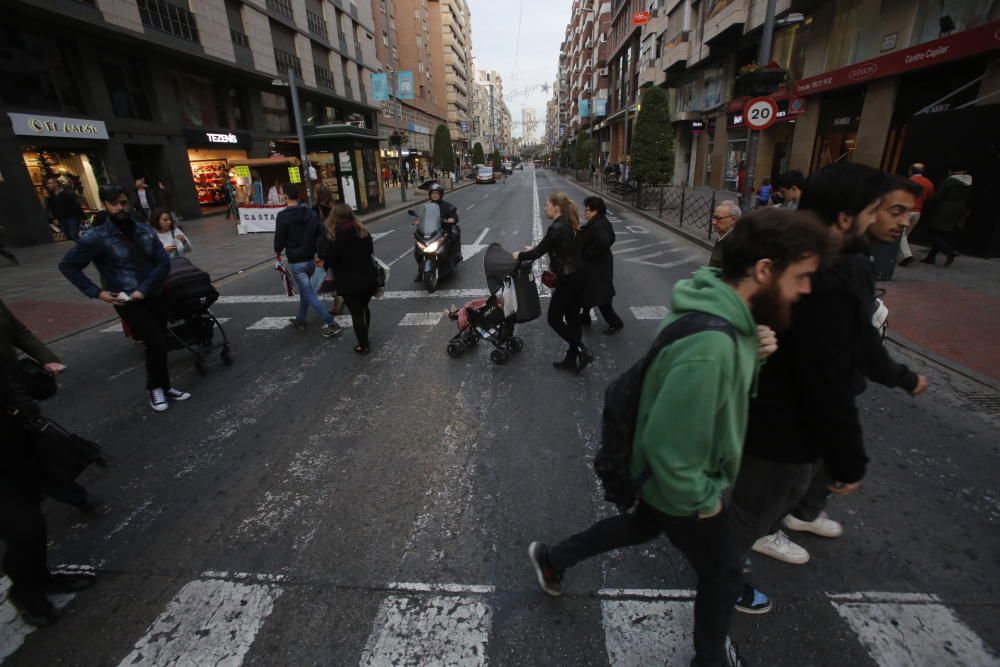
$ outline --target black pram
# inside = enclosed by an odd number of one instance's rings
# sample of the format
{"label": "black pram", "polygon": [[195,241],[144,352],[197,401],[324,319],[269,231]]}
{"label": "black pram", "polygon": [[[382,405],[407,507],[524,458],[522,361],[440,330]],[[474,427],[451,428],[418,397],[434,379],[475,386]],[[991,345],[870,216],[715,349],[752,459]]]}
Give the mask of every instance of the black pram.
{"label": "black pram", "polygon": [[[168,324],[168,343],[171,350],[185,348],[195,356],[195,369],[203,375],[206,371],[204,362],[213,351],[221,349],[220,357],[225,366],[233,363],[228,339],[222,326],[209,309],[219,299],[219,293],[212,284],[209,274],[195,266],[185,257],[171,258],[171,269],[164,286],[164,293],[169,305]],[[213,344],[214,328],[220,329],[221,341]]]}
{"label": "black pram", "polygon": [[532,277],[530,264],[519,262],[513,259],[512,254],[497,243],[493,243],[485,250],[484,267],[490,294],[487,298],[472,300],[448,315],[457,320],[459,331],[449,342],[447,349],[449,356],[457,358],[476,345],[480,339],[490,342],[495,348],[489,356],[495,364],[504,364],[510,357],[511,353],[523,349],[523,340],[514,334],[515,324],[532,321],[540,316],[541,310],[537,288]]}

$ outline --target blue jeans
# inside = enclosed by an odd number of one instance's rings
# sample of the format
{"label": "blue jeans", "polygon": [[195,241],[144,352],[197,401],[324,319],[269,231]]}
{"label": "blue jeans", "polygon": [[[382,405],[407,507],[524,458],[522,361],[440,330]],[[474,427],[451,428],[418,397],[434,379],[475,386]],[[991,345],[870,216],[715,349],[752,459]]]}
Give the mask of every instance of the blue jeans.
{"label": "blue jeans", "polygon": [[318,296],[311,283],[311,278],[316,269],[316,264],[312,261],[297,263],[291,263],[289,267],[299,293],[299,308],[297,319],[302,322],[306,321],[308,310],[310,306],[317,312],[326,324],[332,324],[334,319]]}
{"label": "blue jeans", "polygon": [[76,242],[79,238],[79,220],[75,218],[59,219],[59,225],[67,239]]}

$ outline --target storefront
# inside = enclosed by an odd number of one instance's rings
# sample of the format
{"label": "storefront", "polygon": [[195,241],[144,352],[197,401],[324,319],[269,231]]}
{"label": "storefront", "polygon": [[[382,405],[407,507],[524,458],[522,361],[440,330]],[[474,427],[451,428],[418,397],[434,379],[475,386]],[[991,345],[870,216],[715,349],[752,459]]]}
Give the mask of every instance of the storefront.
{"label": "storefront", "polygon": [[274,232],[276,214],[285,207],[284,198],[287,194],[286,187],[298,188],[298,196],[305,202],[304,176],[300,167],[300,161],[296,158],[277,156],[269,158],[232,159],[229,163],[228,177],[233,186],[237,211],[236,219],[239,233],[257,232]]}
{"label": "storefront", "polygon": [[857,136],[864,104],[865,90],[860,86],[835,95],[825,95],[820,101],[821,108],[811,162],[810,172],[835,162],[851,162],[857,146]]}
{"label": "storefront", "polygon": [[220,129],[207,130],[203,129],[184,129],[184,135],[188,157],[197,198],[204,212],[221,209],[227,205],[225,189],[229,183],[234,183],[231,173],[232,164],[238,161],[246,161],[251,143],[251,136],[249,132]]}
{"label": "storefront", "polygon": [[109,136],[104,122],[96,120],[38,115],[10,112],[9,116],[14,133],[17,137],[22,163],[27,173],[40,206],[45,207],[48,194],[45,186],[47,178],[56,177],[64,187],[72,189],[84,210],[95,211],[101,207],[98,191],[99,186],[108,182],[104,157]]}
{"label": "storefront", "polygon": [[[336,201],[346,203],[362,215],[385,207],[385,193],[381,175],[382,161],[379,146],[380,139],[374,131],[347,124],[319,126],[315,131],[306,133],[309,165],[315,172],[315,179],[330,188]],[[298,142],[286,141],[278,144],[284,154],[297,154]],[[402,149],[404,164],[408,163],[407,149]]]}
{"label": "storefront", "polygon": [[[790,97],[783,89],[772,96],[777,105],[777,119],[773,125],[760,133],[755,171],[760,183],[765,177],[773,180],[781,173],[788,170],[788,164],[796,117],[805,111],[805,102],[804,98]],[[727,126],[729,141],[723,187],[742,192],[742,181],[739,172],[745,169],[748,132],[743,117],[743,110],[749,98],[737,98],[730,101],[727,107]]]}

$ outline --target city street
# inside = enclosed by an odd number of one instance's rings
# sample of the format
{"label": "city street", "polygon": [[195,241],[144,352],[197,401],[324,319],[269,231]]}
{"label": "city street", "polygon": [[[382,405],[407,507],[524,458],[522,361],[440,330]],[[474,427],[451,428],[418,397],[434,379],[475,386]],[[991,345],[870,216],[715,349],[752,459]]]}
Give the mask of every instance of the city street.
{"label": "city street", "polygon": [[[694,574],[666,539],[593,559],[568,572],[562,599],[540,593],[526,553],[531,540],[557,541],[616,510],[603,501],[592,468],[605,386],[644,353],[666,311],[671,287],[709,259],[707,251],[609,202],[615,231],[615,307],[626,323],[620,334],[606,337],[599,317],[584,337],[598,359],[579,376],[551,368],[565,349],[543,318],[517,328],[526,346],[504,366],[492,364],[485,342],[456,360],[444,351],[456,328],[444,311],[487,293],[482,264],[485,247],[494,241],[513,251],[538,240],[549,223],[540,212],[550,191],[566,191],[579,205],[588,192],[548,170],[525,168],[501,183],[469,186],[446,196],[460,211],[465,263],[430,296],[414,278],[410,217],[401,212],[371,224],[377,256],[393,266],[384,299],[372,302],[371,355],[355,355],[352,329],[332,340],[323,339],[314,313],[305,332],[287,326],[298,298],[286,299],[270,264],[235,275],[218,284],[222,297],[213,309],[232,340],[234,366],[213,362],[201,377],[184,351],[170,354],[173,380],[194,398],[155,415],[145,400],[142,351],[110,324],[65,338],[52,346],[69,368],[44,412],[104,446],[117,465],[84,475],[85,485],[108,502],[107,513],[89,520],[73,508],[46,500],[51,566],[97,569],[99,585],[70,599],[58,625],[37,631],[23,624],[7,600],[0,607],[0,662],[11,667],[149,665],[689,665]],[[931,391],[919,398],[873,386],[859,400],[872,464],[860,492],[832,503],[831,514],[846,525],[841,539],[791,534],[813,557],[804,567],[756,556],[754,582],[776,601],[769,615],[736,615],[731,634],[750,666],[1000,666],[1000,496],[996,479],[1000,454],[1000,417],[963,402],[970,381],[891,345],[893,353],[931,378]]]}

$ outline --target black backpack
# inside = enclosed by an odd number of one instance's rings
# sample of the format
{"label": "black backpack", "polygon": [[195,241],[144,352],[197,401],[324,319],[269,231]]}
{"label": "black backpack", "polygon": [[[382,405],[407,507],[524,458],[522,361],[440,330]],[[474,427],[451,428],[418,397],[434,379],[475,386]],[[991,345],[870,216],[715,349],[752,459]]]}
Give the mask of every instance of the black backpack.
{"label": "black backpack", "polygon": [[637,502],[639,490],[652,474],[651,470],[646,470],[637,478],[633,477],[630,470],[633,443],[644,377],[651,363],[665,347],[682,338],[704,331],[724,331],[736,342],[736,332],[732,324],[725,319],[702,312],[692,312],[671,323],[658,334],[646,355],[611,383],[606,390],[601,429],[601,445],[594,459],[594,469],[601,482],[606,500],[613,503],[623,512],[627,512]]}

